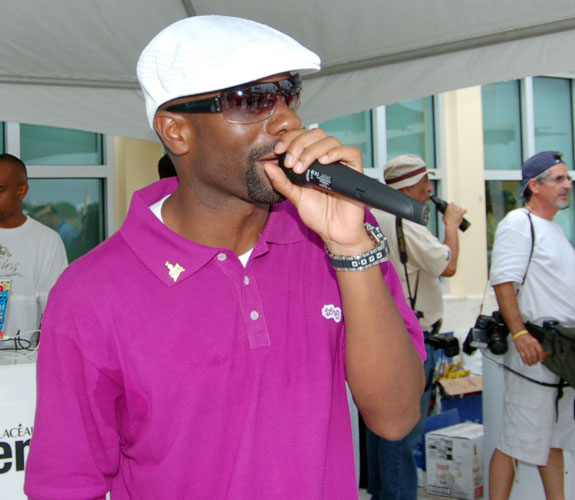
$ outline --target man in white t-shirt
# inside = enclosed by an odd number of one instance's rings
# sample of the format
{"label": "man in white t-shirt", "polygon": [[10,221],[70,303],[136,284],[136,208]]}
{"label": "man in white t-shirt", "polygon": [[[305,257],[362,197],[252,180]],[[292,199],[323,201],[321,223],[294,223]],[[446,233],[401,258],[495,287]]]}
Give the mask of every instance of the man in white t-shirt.
{"label": "man in white t-shirt", "polygon": [[[404,293],[414,311],[426,336],[427,359],[425,363],[426,389],[421,400],[422,416],[415,428],[404,439],[397,441],[388,441],[367,430],[368,475],[369,479],[368,489],[374,500],[397,498],[404,500],[417,500],[417,470],[413,452],[423,435],[427,410],[430,400],[435,361],[434,350],[428,339],[439,332],[443,310],[442,292],[439,278],[453,276],[456,271],[459,251],[458,228],[463,219],[464,209],[450,202],[444,214],[445,238],[443,243],[424,226],[375,209],[373,212],[382,230],[388,239],[391,259],[401,279]],[[428,177],[429,172],[424,161],[416,155],[405,154],[391,160],[383,167],[386,184],[421,202],[428,202],[434,189]],[[400,253],[400,241],[404,242],[406,262],[404,267]]]}
{"label": "man in white t-shirt", "polygon": [[[560,379],[541,364],[547,355],[537,340],[526,331],[525,321],[540,325],[546,320],[554,320],[565,326],[575,327],[575,252],[560,226],[552,220],[559,210],[567,207],[571,181],[560,153],[545,150],[529,158],[522,166],[522,187],[519,197],[526,202],[525,207],[510,211],[498,226],[495,236],[489,282],[494,288],[501,313],[511,334],[505,364],[514,370],[541,382],[555,384]],[[504,409],[501,436],[491,459],[489,487],[491,500],[507,499],[511,493],[517,460],[538,466],[547,499],[564,499],[563,464],[563,449],[575,450],[575,423],[573,411],[573,389],[566,388],[556,410],[557,389],[539,385],[506,370]]]}
{"label": "man in white t-shirt", "polygon": [[38,337],[37,333],[40,325],[40,319],[46,305],[48,293],[67,264],[65,249],[62,240],[55,231],[28,217],[23,212],[23,201],[28,191],[27,173],[25,164],[15,156],[1,153],[0,158],[0,330],[4,339],[0,343],[0,349],[19,347],[30,347],[30,343],[34,344]]}

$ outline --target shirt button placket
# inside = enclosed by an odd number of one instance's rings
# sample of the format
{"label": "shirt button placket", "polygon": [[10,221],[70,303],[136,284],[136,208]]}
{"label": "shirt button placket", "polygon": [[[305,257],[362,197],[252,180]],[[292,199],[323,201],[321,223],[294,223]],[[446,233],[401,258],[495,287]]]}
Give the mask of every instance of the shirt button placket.
{"label": "shirt button placket", "polygon": [[245,288],[245,300],[246,312],[249,312],[248,334],[250,345],[252,349],[270,345],[270,341],[268,333],[265,319],[261,311],[263,311],[261,302],[257,286],[254,281],[250,279],[247,275],[244,275],[243,281]]}

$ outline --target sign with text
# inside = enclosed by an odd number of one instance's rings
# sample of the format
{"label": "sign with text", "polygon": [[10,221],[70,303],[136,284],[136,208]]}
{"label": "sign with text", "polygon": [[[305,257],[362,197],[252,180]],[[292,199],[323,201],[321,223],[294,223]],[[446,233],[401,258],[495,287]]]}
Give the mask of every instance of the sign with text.
{"label": "sign with text", "polygon": [[[33,431],[36,394],[35,375],[36,366],[34,362],[25,364],[0,364],[0,489],[3,498],[14,500],[26,500],[23,489],[26,460]],[[1,361],[5,363],[6,353],[2,353]]]}

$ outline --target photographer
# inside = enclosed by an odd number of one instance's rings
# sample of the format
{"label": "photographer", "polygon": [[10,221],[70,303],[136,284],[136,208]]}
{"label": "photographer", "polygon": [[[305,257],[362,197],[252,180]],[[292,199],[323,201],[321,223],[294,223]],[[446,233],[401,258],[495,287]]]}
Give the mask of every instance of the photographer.
{"label": "photographer", "polygon": [[[430,398],[435,364],[434,349],[445,348],[453,356],[453,344],[443,341],[436,335],[439,331],[443,309],[442,293],[439,276],[451,277],[456,272],[459,249],[458,228],[462,221],[465,210],[450,202],[443,217],[445,228],[445,239],[443,243],[425,227],[378,210],[372,210],[388,240],[391,259],[402,281],[403,290],[418,318],[426,337],[427,359],[425,363],[426,388],[421,401],[422,417],[410,434],[400,441],[388,441],[367,430],[367,446],[369,477],[368,490],[374,500],[394,499],[411,500],[417,499],[417,472],[413,451],[423,435]],[[428,178],[428,170],[423,160],[415,155],[408,154],[395,157],[384,166],[384,177],[388,185],[421,202],[428,202],[434,189]]]}
{"label": "photographer", "polygon": [[[538,341],[526,331],[525,322],[541,325],[546,320],[555,320],[565,326],[575,326],[575,252],[562,230],[553,220],[559,210],[567,207],[571,181],[560,153],[547,151],[536,154],[524,162],[522,169],[522,188],[518,197],[526,202],[525,207],[510,211],[499,224],[495,236],[489,282],[494,288],[501,313],[511,335],[504,363],[517,372],[544,383],[556,384],[560,379],[541,364],[546,355]],[[517,460],[538,466],[547,499],[564,499],[562,449],[575,449],[575,421],[573,417],[573,389],[566,388],[556,411],[557,389],[536,384],[506,370],[505,375],[505,395],[501,434],[490,463],[490,500],[508,499],[511,491]]]}

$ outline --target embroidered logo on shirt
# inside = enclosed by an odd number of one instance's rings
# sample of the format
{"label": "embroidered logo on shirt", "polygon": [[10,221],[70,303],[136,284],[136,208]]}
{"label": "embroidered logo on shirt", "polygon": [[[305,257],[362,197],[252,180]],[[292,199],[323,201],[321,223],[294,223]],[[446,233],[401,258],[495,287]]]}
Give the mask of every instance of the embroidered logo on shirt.
{"label": "embroidered logo on shirt", "polygon": [[176,264],[172,264],[168,261],[166,261],[165,265],[168,269],[169,271],[169,275],[173,280],[175,283],[179,277],[181,273],[185,271],[185,269],[177,263]]}
{"label": "embroidered logo on shirt", "polygon": [[341,308],[337,307],[332,304],[324,305],[322,309],[322,316],[327,319],[333,319],[337,323],[341,322],[342,317],[342,313]]}

